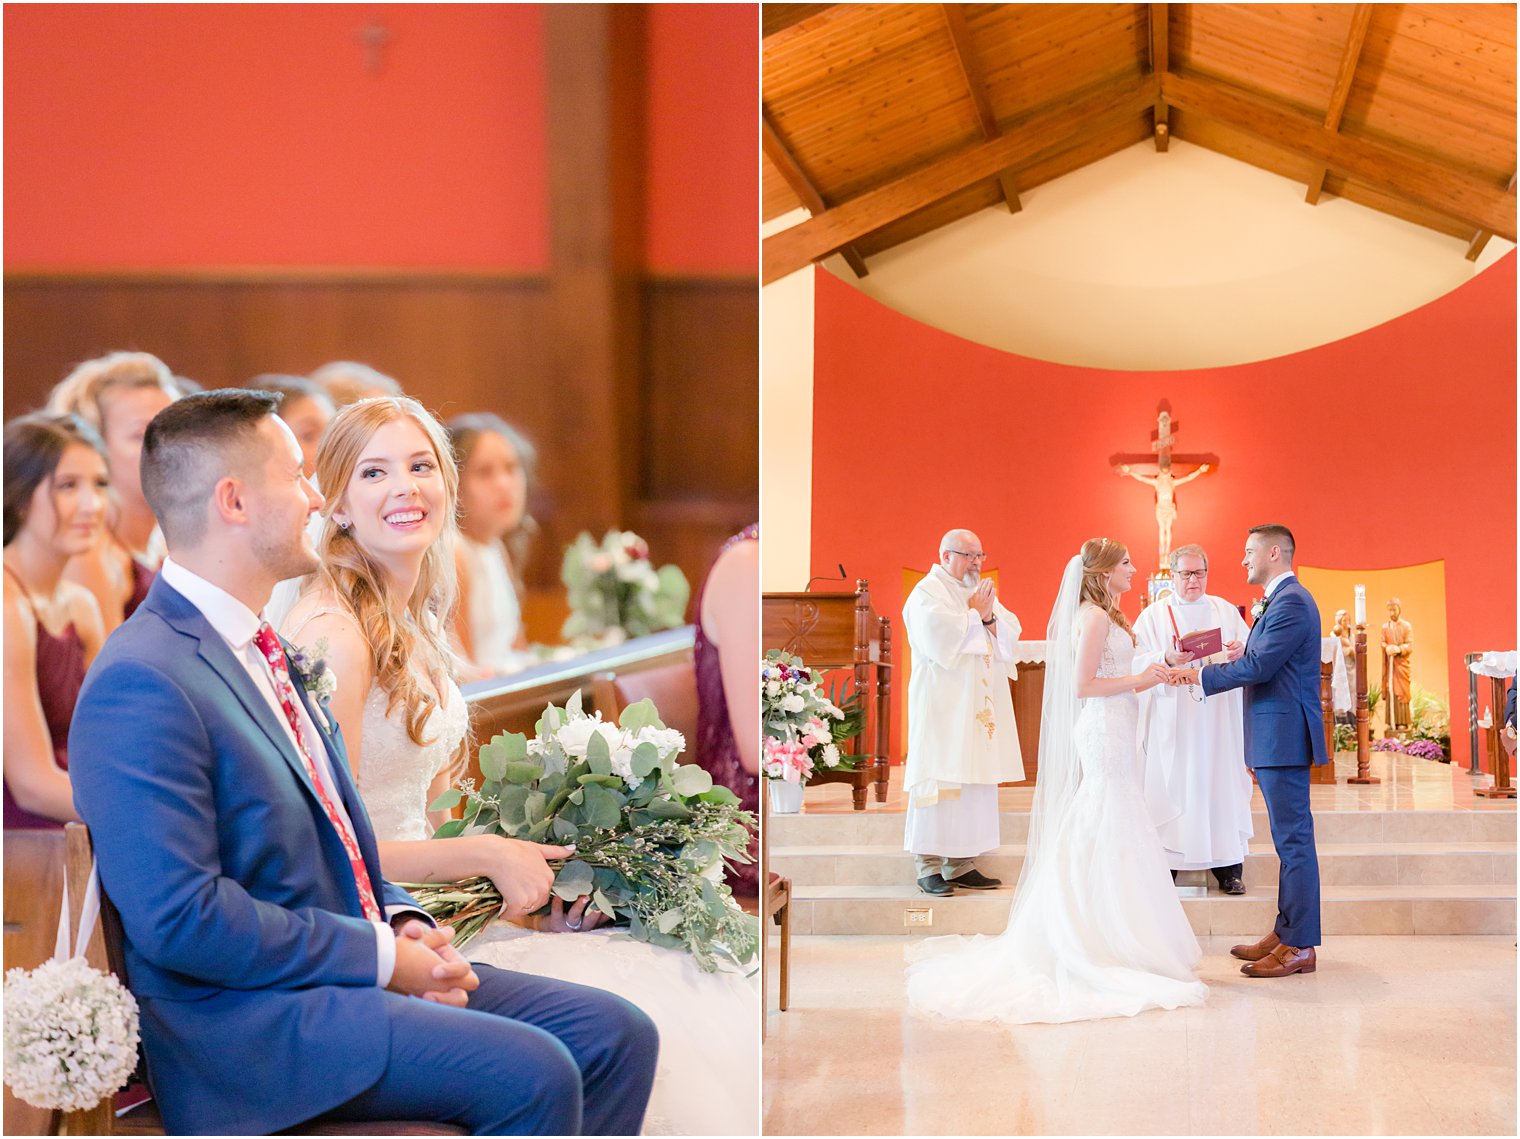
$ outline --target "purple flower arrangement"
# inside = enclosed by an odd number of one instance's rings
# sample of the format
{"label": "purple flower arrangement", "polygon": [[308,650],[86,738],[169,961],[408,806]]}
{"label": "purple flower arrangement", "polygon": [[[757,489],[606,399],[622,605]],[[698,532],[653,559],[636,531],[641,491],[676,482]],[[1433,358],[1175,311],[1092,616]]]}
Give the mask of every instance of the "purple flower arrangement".
{"label": "purple flower arrangement", "polygon": [[1372,751],[1402,753],[1417,758],[1435,761],[1440,761],[1446,758],[1445,750],[1436,742],[1426,739],[1419,739],[1404,741],[1392,738],[1384,738],[1375,742],[1372,747]]}
{"label": "purple flower arrangement", "polygon": [[1440,745],[1430,740],[1421,739],[1407,742],[1403,750],[1409,755],[1418,758],[1435,761],[1445,759],[1445,754]]}

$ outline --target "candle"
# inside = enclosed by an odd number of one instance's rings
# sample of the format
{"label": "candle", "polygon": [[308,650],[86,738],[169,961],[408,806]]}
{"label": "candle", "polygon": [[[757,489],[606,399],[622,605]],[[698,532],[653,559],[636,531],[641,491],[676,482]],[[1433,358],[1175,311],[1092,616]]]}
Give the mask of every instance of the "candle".
{"label": "candle", "polygon": [[1366,625],[1366,589],[1364,585],[1355,585],[1355,622],[1359,625]]}

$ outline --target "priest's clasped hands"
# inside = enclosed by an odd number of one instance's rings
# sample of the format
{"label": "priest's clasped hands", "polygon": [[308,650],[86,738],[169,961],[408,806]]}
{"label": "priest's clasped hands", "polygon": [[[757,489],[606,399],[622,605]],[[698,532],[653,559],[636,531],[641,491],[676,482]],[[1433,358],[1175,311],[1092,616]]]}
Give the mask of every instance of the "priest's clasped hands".
{"label": "priest's clasped hands", "polygon": [[991,621],[995,618],[994,607],[996,600],[996,588],[994,582],[989,578],[982,578],[975,587],[968,601],[968,607],[977,611],[985,624]]}
{"label": "priest's clasped hands", "polygon": [[[1166,654],[1166,661],[1169,667],[1166,683],[1171,686],[1191,686],[1199,683],[1199,670],[1177,667],[1193,659],[1193,653],[1174,649]],[[1234,662],[1242,656],[1244,651],[1244,642],[1232,640],[1224,644],[1223,652],[1229,662]]]}

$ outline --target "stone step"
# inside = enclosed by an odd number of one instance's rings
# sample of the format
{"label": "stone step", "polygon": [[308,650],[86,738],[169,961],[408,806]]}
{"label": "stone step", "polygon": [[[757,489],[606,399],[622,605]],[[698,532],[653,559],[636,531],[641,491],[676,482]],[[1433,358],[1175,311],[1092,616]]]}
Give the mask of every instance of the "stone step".
{"label": "stone step", "polygon": [[[1004,928],[1013,894],[1012,887],[933,899],[907,884],[869,886],[795,886],[791,921],[794,934],[996,934]],[[1516,891],[1512,880],[1508,885],[1322,885],[1322,926],[1324,935],[1363,934],[1463,934],[1514,935],[1516,928]],[[1196,887],[1181,887],[1182,905],[1196,934],[1237,936],[1254,941],[1272,928],[1276,913],[1276,888],[1249,885],[1247,894],[1230,897]],[[910,910],[930,912],[932,924],[908,926],[904,920]]]}
{"label": "stone step", "polygon": [[[1317,844],[1322,885],[1354,886],[1437,885],[1514,885],[1516,881],[1516,850],[1514,842],[1412,843],[1321,843]],[[771,855],[770,869],[792,879],[794,886],[877,886],[910,885],[915,874],[912,856],[899,848],[862,845],[777,847]],[[1025,846],[1019,843],[1002,846],[978,858],[978,869],[1011,885],[1022,870]],[[1275,888],[1280,864],[1271,843],[1252,843],[1246,860],[1244,878],[1248,885]],[[1188,885],[1204,885],[1213,880],[1207,871],[1183,871],[1178,882]]]}
{"label": "stone step", "polygon": [[[1316,839],[1322,844],[1372,843],[1515,843],[1517,814],[1512,810],[1333,810],[1314,812]],[[877,846],[901,848],[905,816],[901,812],[869,809],[863,812],[768,815],[766,825],[773,857],[795,846]],[[1006,844],[1023,843],[1027,837],[1029,815],[1027,811],[1004,811],[1000,816],[1000,840]],[[1254,833],[1259,839],[1270,836],[1265,810],[1257,809],[1252,815]]]}

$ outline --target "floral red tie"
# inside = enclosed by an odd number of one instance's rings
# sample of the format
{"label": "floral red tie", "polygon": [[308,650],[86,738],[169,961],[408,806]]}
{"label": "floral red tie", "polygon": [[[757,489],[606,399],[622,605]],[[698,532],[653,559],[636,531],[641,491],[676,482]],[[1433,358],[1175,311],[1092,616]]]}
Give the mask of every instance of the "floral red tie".
{"label": "floral red tie", "polygon": [[277,636],[269,625],[261,622],[253,640],[273,670],[276,689],[283,711],[296,739],[299,753],[315,788],[319,800],[330,822],[340,837],[351,863],[364,914],[371,921],[381,921],[381,912],[374,895],[369,876],[356,842],[348,827],[344,826],[318,775],[315,763],[304,741],[295,705],[296,697],[290,681],[285,654]]}

